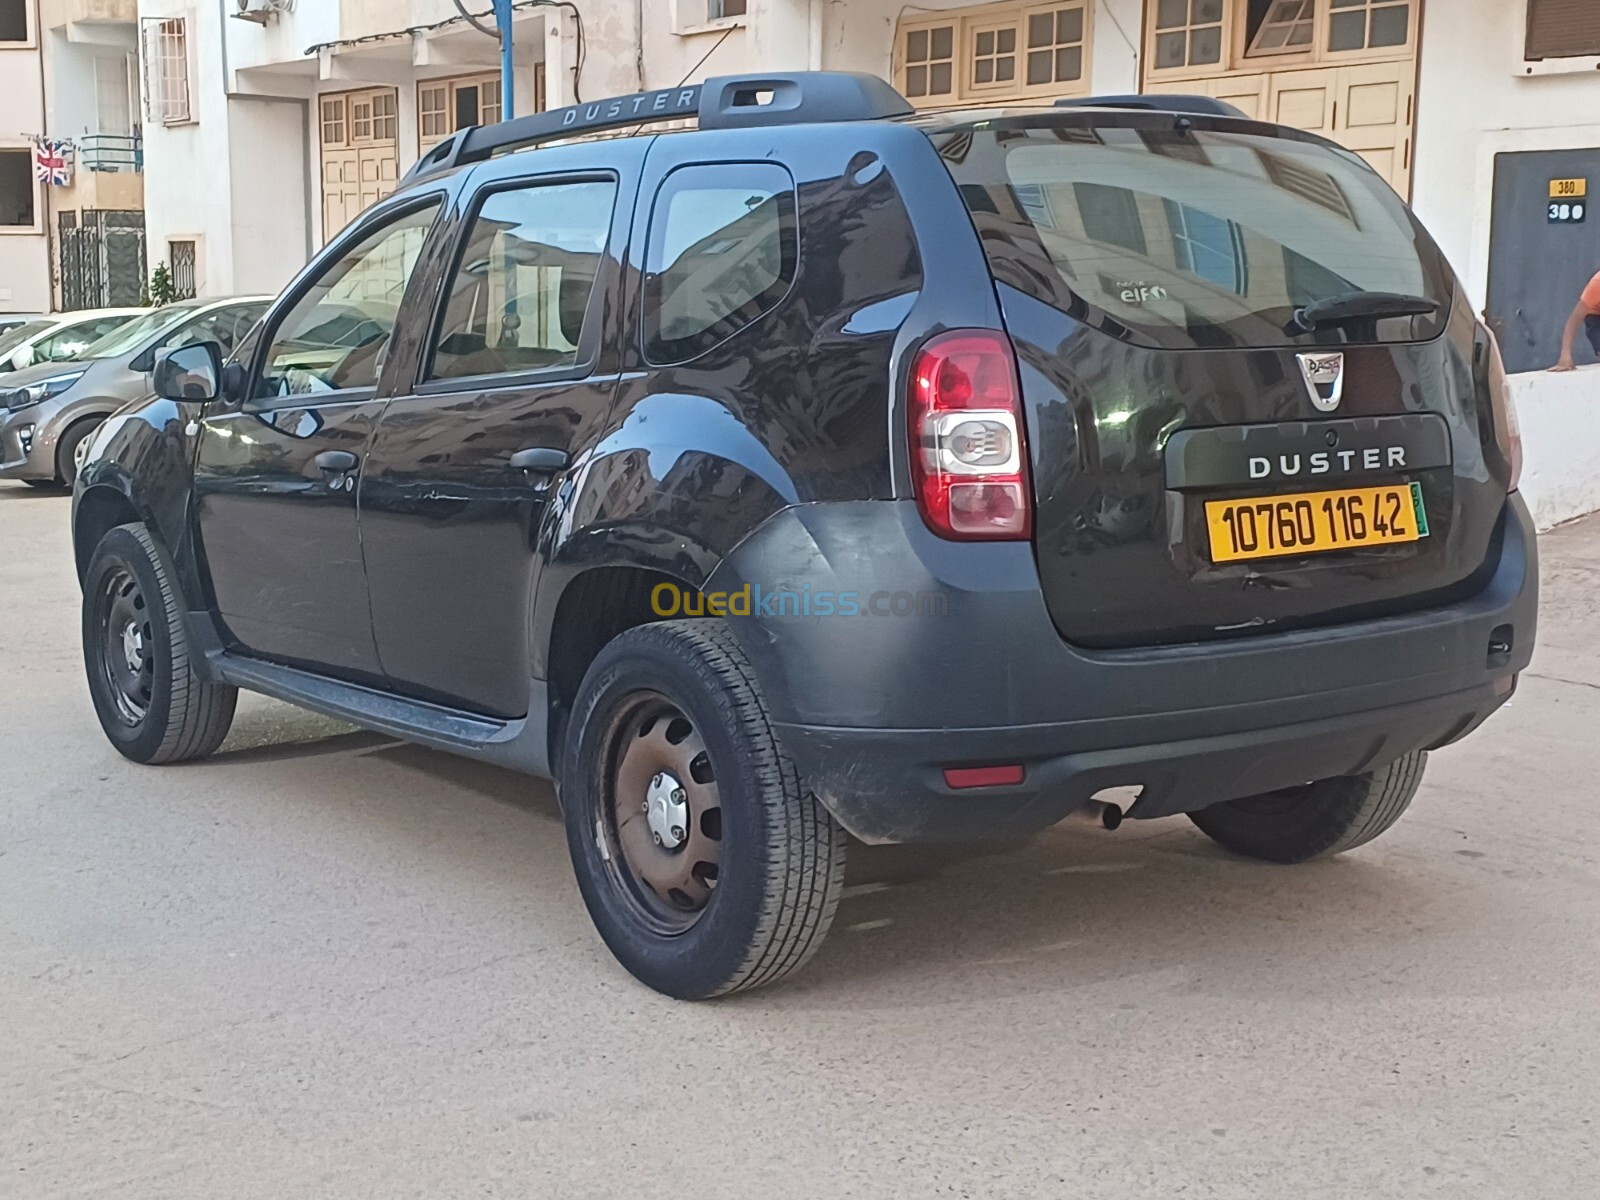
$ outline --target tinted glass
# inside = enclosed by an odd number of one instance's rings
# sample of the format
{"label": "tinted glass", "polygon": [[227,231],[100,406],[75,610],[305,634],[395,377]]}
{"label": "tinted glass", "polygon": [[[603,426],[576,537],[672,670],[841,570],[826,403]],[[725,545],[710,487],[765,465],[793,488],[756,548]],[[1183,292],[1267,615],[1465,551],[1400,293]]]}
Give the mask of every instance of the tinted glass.
{"label": "tinted glass", "polygon": [[1439,317],[1384,321],[1378,328],[1381,340],[1431,337],[1440,328],[1452,294],[1452,277],[1440,253],[1392,189],[1354,154],[1315,143],[1240,133],[1195,130],[1184,136],[1162,127],[1078,127],[1006,129],[947,138],[940,147],[975,218],[997,279],[1129,339],[1171,346],[1280,345],[1295,339],[1285,329],[1297,309],[1314,301],[1364,291],[1421,296],[1440,304]]}
{"label": "tinted glass", "polygon": [[85,355],[87,348],[102,337],[128,323],[129,317],[104,317],[67,326],[34,344],[35,362],[54,361],[68,361]]}
{"label": "tinted glass", "polygon": [[644,329],[646,356],[655,363],[681,362],[710,349],[774,308],[788,291],[797,267],[796,201],[793,180],[783,168],[769,163],[683,167],[667,177],[657,195],[651,219],[646,263]]}
{"label": "tinted glass", "polygon": [[264,362],[257,397],[300,395],[375,387],[404,294],[439,208],[437,202],[399,217],[368,233],[329,264],[279,323]]}
{"label": "tinted glass", "polygon": [[165,345],[170,348],[206,341],[216,341],[222,349],[224,357],[230,354],[239,341],[266,309],[265,302],[239,306],[233,306],[213,311],[175,332]]}
{"label": "tinted glass", "polygon": [[7,355],[19,346],[38,334],[51,328],[53,322],[45,320],[28,322],[15,326],[0,333],[0,357]]}
{"label": "tinted glass", "polygon": [[120,326],[88,346],[80,357],[86,359],[113,358],[136,353],[145,343],[168,332],[190,318],[204,302],[191,302],[166,306],[138,317]]}
{"label": "tinted glass", "polygon": [[598,181],[552,184],[493,193],[483,202],[459,261],[435,345],[430,378],[447,378],[512,373],[575,366],[580,359],[579,340],[608,237],[616,193],[615,183]]}

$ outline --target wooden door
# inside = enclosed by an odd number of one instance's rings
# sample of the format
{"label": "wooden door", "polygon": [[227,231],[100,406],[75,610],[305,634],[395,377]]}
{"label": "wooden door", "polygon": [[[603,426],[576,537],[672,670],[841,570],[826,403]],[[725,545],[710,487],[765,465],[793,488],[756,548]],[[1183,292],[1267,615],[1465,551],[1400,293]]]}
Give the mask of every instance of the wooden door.
{"label": "wooden door", "polygon": [[394,190],[398,183],[397,92],[392,87],[322,96],[319,100],[321,141],[323,240],[328,241],[366,208]]}
{"label": "wooden door", "polygon": [[1334,135],[1340,73],[1338,69],[1280,71],[1269,76],[1267,120],[1330,137]]}
{"label": "wooden door", "polygon": [[1410,180],[1414,85],[1414,63],[1403,61],[1346,67],[1339,70],[1337,123],[1332,136],[1343,145],[1360,154],[1403,196],[1408,194]]}

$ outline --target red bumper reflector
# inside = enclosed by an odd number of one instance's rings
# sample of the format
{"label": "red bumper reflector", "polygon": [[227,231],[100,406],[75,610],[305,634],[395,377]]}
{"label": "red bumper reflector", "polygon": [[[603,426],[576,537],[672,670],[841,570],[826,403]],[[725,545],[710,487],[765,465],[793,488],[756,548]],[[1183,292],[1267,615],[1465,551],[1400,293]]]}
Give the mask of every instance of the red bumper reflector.
{"label": "red bumper reflector", "polygon": [[953,789],[964,789],[1020,785],[1024,779],[1024,768],[1019,765],[964,768],[945,768],[943,772],[946,784]]}

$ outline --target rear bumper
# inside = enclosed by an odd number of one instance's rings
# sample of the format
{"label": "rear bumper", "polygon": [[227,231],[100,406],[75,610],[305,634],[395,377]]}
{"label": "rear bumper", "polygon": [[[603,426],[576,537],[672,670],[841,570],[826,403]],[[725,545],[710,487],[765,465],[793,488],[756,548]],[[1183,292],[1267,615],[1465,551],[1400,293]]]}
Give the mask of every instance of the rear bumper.
{"label": "rear bumper", "polygon": [[[767,593],[810,595],[812,613],[754,613],[731,622],[757,671],[784,744],[809,786],[848,829],[864,840],[898,842],[1014,835],[1048,827],[1108,787],[1143,788],[1130,816],[1160,817],[1305,781],[1375,768],[1414,750],[1439,748],[1470,733],[1509,698],[1535,644],[1537,600],[1536,537],[1524,503],[1512,495],[1503,514],[1498,568],[1480,594],[1456,604],[1380,619],[1217,643],[1117,652],[1086,651],[1063,642],[1045,611],[1030,546],[956,545],[931,537],[910,504],[885,502],[797,507],[775,517],[728,558],[707,587],[733,593],[749,582]],[[1021,786],[956,791],[945,785],[943,767],[1014,764],[1026,768]],[[821,616],[817,596],[850,594],[889,615]]]}

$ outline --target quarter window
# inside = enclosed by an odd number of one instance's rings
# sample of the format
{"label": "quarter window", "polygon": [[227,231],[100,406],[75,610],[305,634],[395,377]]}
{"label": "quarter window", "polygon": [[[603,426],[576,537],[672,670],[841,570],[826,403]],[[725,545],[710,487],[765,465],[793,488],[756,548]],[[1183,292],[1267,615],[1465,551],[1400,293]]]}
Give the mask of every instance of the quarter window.
{"label": "quarter window", "polygon": [[482,204],[457,266],[434,348],[430,378],[440,379],[519,373],[577,366],[583,357],[582,335],[608,239],[617,189],[613,181],[591,181],[549,184],[493,193]]}
{"label": "quarter window", "polygon": [[682,167],[667,177],[656,197],[650,225],[644,284],[645,355],[654,363],[682,362],[709,350],[776,307],[793,283],[799,259],[794,182],[785,169],[769,163]]}
{"label": "quarter window", "polygon": [[434,203],[408,213],[372,231],[338,256],[323,272],[279,323],[264,362],[258,397],[310,395],[375,387],[406,288],[439,207]]}

